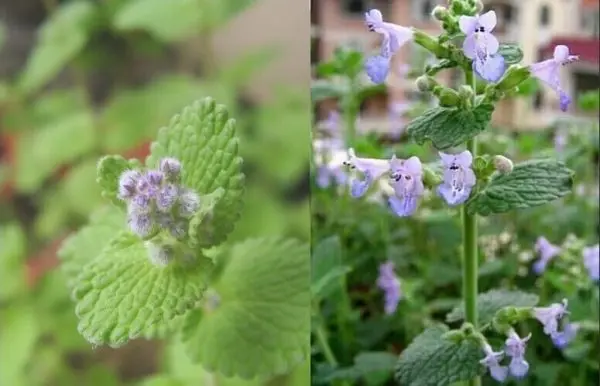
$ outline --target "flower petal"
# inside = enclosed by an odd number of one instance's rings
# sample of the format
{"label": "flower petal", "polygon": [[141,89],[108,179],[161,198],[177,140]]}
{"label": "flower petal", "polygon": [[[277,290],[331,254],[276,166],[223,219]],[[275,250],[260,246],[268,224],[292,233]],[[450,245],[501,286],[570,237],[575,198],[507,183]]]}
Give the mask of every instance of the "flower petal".
{"label": "flower petal", "polygon": [[569,57],[569,49],[567,46],[563,45],[557,45],[554,49],[553,57],[555,61],[559,62],[560,63],[567,61]]}
{"label": "flower petal", "polygon": [[400,198],[396,196],[388,197],[388,202],[391,210],[399,217],[407,217],[411,215],[416,211],[418,203],[418,197],[414,196],[407,196]]}
{"label": "flower petal", "polygon": [[477,17],[471,16],[467,16],[463,15],[459,17],[459,27],[462,32],[466,35],[470,35],[474,33],[478,23]]}
{"label": "flower petal", "polygon": [[497,23],[497,19],[495,11],[491,10],[479,16],[477,21],[479,25],[485,28],[485,32],[491,32],[495,27]]}
{"label": "flower petal", "polygon": [[465,38],[463,44],[463,51],[466,57],[470,59],[472,59],[476,58],[477,54],[477,43],[476,38],[474,34],[468,34]]}
{"label": "flower petal", "polygon": [[483,79],[489,82],[497,82],[503,75],[505,71],[505,62],[503,57],[499,54],[495,54],[486,58],[482,60],[477,59],[473,61],[473,70]]}
{"label": "flower petal", "polygon": [[464,168],[470,168],[472,164],[473,158],[473,157],[470,151],[466,150],[458,154],[454,155],[455,159],[455,162],[460,166]]}
{"label": "flower petal", "polygon": [[365,63],[364,67],[367,74],[372,82],[376,84],[383,84],[388,74],[390,67],[390,56],[375,55],[368,58]]}

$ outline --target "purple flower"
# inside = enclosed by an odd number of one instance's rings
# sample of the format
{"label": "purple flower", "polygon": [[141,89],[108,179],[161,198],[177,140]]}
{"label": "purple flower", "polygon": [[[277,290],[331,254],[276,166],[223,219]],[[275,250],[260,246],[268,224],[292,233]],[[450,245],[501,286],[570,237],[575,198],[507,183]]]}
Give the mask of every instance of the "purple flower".
{"label": "purple flower", "polygon": [[496,25],[497,21],[496,15],[494,11],[489,11],[481,15],[473,16],[460,16],[459,21],[459,26],[461,30],[466,36],[463,45],[463,51],[466,57],[473,60],[473,69],[480,77],[488,81],[493,82],[497,81],[502,75],[505,69],[505,65],[503,57],[497,53],[499,48],[499,42],[497,38],[491,34]]}
{"label": "purple flower", "polygon": [[551,336],[553,343],[557,348],[562,349],[566,347],[576,336],[577,332],[579,328],[579,324],[575,323],[568,323],[564,326],[563,331],[554,332]]}
{"label": "purple flower", "polygon": [[369,31],[375,32],[383,35],[383,39],[381,47],[381,56],[390,58],[392,56],[406,43],[413,38],[413,33],[411,29],[398,25],[392,23],[384,22],[381,12],[375,8],[365,13],[365,23]]}
{"label": "purple flower", "polygon": [[127,222],[131,231],[140,237],[144,238],[149,236],[151,234],[155,224],[154,223],[152,216],[150,213],[139,212],[133,209],[128,211]]}
{"label": "purple flower", "polygon": [[500,361],[503,358],[504,354],[502,351],[498,352],[494,352],[492,348],[489,344],[485,343],[483,350],[486,355],[484,359],[480,360],[480,363],[489,369],[491,377],[499,382],[503,382],[506,380],[508,373],[508,367],[500,365]]}
{"label": "purple flower", "polygon": [[559,153],[563,151],[568,142],[568,137],[567,133],[563,130],[559,130],[555,133],[554,140],[555,151]]}
{"label": "purple flower", "polygon": [[179,178],[181,170],[181,163],[177,159],[173,158],[162,158],[159,163],[159,169],[165,176],[167,180],[171,182],[175,182]]}
{"label": "purple flower", "polygon": [[327,118],[325,122],[325,125],[326,131],[333,135],[333,134],[337,134],[339,132],[340,120],[340,114],[337,110],[333,110],[331,111],[330,111]]}
{"label": "purple flower", "polygon": [[176,185],[172,184],[166,184],[159,190],[156,199],[156,205],[158,210],[162,212],[166,212],[170,211],[173,206],[178,198],[179,190]]}
{"label": "purple flower", "polygon": [[600,248],[598,243],[594,246],[588,247],[583,248],[583,259],[584,265],[593,281],[598,281],[600,278]]}
{"label": "purple flower", "polygon": [[134,196],[137,190],[137,186],[138,182],[141,177],[141,173],[137,171],[133,170],[127,170],[122,173],[119,179],[118,196],[121,200],[125,200],[130,198]]}
{"label": "purple flower", "polygon": [[317,170],[317,174],[316,181],[318,186],[323,189],[330,187],[332,183],[336,185],[343,185],[346,183],[347,177],[343,170],[339,167],[335,167],[335,166],[329,164],[325,165],[321,165]]}
{"label": "purple flower", "polygon": [[558,332],[558,324],[561,319],[568,313],[567,309],[568,303],[566,299],[563,299],[562,303],[554,303],[547,307],[536,307],[533,309],[534,313],[534,317],[542,324],[544,329],[544,333],[549,336],[552,336]]}
{"label": "purple flower", "polygon": [[512,328],[508,333],[508,337],[505,342],[505,352],[507,356],[512,357],[509,366],[510,373],[517,378],[523,378],[527,373],[529,368],[529,364],[524,358],[527,343],[531,337],[531,334],[522,339],[516,333]]}
{"label": "purple flower", "polygon": [[373,83],[378,84],[383,84],[389,72],[391,58],[380,55],[376,55],[368,58],[365,62],[364,68],[369,78]]}
{"label": "purple flower", "polygon": [[348,159],[342,163],[350,168],[350,169],[358,172],[362,175],[362,179],[353,178],[350,180],[351,188],[351,195],[356,198],[363,196],[374,181],[380,178],[385,172],[389,171],[389,164],[387,160],[364,158],[356,157],[354,149],[350,148],[348,151]]}
{"label": "purple flower", "polygon": [[548,263],[556,256],[562,251],[559,247],[552,244],[544,237],[540,236],[537,240],[534,248],[535,252],[539,254],[539,259],[534,263],[533,268],[534,272],[539,275],[544,272]]}
{"label": "purple flower", "polygon": [[422,180],[422,164],[418,157],[413,156],[405,160],[396,158],[394,155],[389,162],[391,182],[395,195],[389,198],[388,202],[392,211],[399,217],[404,217],[412,215],[415,211],[418,205],[418,201],[424,192],[424,186]]}
{"label": "purple flower", "polygon": [[473,159],[472,154],[467,150],[455,155],[439,152],[444,167],[443,182],[438,188],[438,194],[451,206],[462,204],[469,198],[471,191],[476,182],[476,177],[471,167]]}
{"label": "purple flower", "polygon": [[560,109],[565,112],[571,102],[571,98],[566,93],[560,86],[560,80],[559,67],[579,60],[579,56],[571,55],[569,53],[569,47],[562,45],[557,45],[554,50],[553,58],[530,65],[530,70],[532,75],[548,85],[556,92],[558,93],[560,101]]}
{"label": "purple flower", "polygon": [[384,293],[384,312],[389,315],[394,313],[402,296],[399,278],[396,275],[394,271],[394,263],[389,261],[385,263],[382,263],[379,267],[379,276],[377,280],[377,285]]}

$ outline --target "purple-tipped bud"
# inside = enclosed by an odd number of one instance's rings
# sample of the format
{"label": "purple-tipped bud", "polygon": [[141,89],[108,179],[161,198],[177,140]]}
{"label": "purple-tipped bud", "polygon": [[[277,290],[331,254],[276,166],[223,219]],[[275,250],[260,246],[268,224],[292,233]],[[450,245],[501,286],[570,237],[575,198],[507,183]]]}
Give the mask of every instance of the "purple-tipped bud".
{"label": "purple-tipped bud", "polygon": [[173,206],[177,200],[179,192],[177,186],[171,184],[167,184],[160,189],[157,195],[156,200],[156,206],[159,211],[166,212],[170,211]]}
{"label": "purple-tipped bud", "polygon": [[164,174],[162,172],[154,170],[149,170],[146,175],[146,178],[149,184],[153,187],[158,187],[161,185],[164,178]]}
{"label": "purple-tipped bud", "polygon": [[146,247],[148,252],[148,256],[151,263],[157,266],[167,266],[174,257],[174,252],[173,248],[169,246],[159,245],[153,244],[155,243],[147,242]]}
{"label": "purple-tipped bud", "polygon": [[121,174],[119,180],[118,193],[118,197],[122,200],[128,199],[135,195],[136,191],[137,184],[141,176],[140,172],[133,170],[127,170]]}
{"label": "purple-tipped bud", "polygon": [[151,208],[151,197],[147,194],[146,194],[139,193],[132,197],[130,204],[131,208],[131,209],[137,212],[148,212]]}
{"label": "purple-tipped bud", "polygon": [[148,213],[142,213],[134,211],[130,211],[127,221],[130,229],[132,232],[143,238],[148,236],[151,234],[154,227],[154,223],[150,214]]}
{"label": "purple-tipped bud", "polygon": [[181,163],[177,159],[173,158],[164,158],[160,160],[159,169],[165,176],[168,181],[175,181],[179,178],[181,170]]}
{"label": "purple-tipped bud", "polygon": [[179,215],[186,218],[193,216],[200,207],[200,197],[192,190],[187,189],[182,192],[179,198],[179,204],[180,202],[179,211]]}

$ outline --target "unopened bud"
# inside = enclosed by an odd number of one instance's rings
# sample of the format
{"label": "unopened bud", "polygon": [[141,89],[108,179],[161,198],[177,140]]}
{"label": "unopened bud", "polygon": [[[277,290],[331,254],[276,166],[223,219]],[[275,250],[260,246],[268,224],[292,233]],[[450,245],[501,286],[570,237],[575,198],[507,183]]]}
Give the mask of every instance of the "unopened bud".
{"label": "unopened bud", "polygon": [[435,82],[431,77],[424,75],[420,76],[416,79],[416,86],[419,91],[424,92],[430,92],[435,85]]}
{"label": "unopened bud", "polygon": [[465,338],[465,334],[460,330],[450,330],[442,335],[442,339],[444,339],[452,342],[456,344],[460,344]]}
{"label": "unopened bud", "polygon": [[432,189],[436,187],[441,184],[443,180],[442,176],[439,175],[433,171],[433,170],[426,166],[423,166],[423,182],[425,186]]}
{"label": "unopened bud", "polygon": [[529,78],[531,74],[529,68],[516,64],[514,64],[509,66],[501,80],[500,80],[496,86],[496,89],[500,91],[507,91],[513,89]]}
{"label": "unopened bud", "polygon": [[503,174],[506,174],[511,173],[514,167],[513,162],[509,159],[505,157],[500,155],[497,155],[493,157],[493,163],[496,170]]}
{"label": "unopened bud", "polygon": [[456,0],[452,2],[451,6],[451,10],[454,15],[462,15],[464,12],[466,8],[466,3],[465,5],[464,1],[458,0]]}
{"label": "unopened bud", "polygon": [[169,245],[159,245],[152,242],[146,242],[146,248],[148,253],[148,257],[151,263],[156,266],[168,266],[169,262],[173,260],[175,253],[174,248]]}
{"label": "unopened bud", "polygon": [[450,107],[457,106],[460,102],[460,98],[459,94],[455,90],[448,88],[444,88],[441,93],[439,93],[439,97],[440,106],[445,107]]}
{"label": "unopened bud", "polygon": [[463,100],[470,100],[474,97],[474,92],[471,86],[467,85],[461,85],[458,90],[459,94]]}
{"label": "unopened bud", "polygon": [[433,18],[439,21],[443,21],[448,15],[448,11],[446,7],[440,6],[436,6],[433,10],[431,14]]}

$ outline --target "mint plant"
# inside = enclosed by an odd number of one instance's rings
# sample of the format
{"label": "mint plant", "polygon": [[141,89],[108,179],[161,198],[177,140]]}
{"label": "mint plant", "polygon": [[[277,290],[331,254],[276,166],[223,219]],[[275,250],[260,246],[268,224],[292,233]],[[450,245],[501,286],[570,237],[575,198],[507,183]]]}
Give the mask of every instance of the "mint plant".
{"label": "mint plant", "polygon": [[[471,0],[450,0],[448,7],[437,6],[431,14],[443,27],[439,36],[431,36],[418,29],[395,25],[384,20],[380,10],[372,9],[365,14],[365,23],[368,30],[381,36],[381,46],[377,53],[361,61],[362,54],[351,50],[339,50],[331,62],[323,64],[319,69],[322,76],[342,78],[341,82],[323,81],[313,86],[313,98],[339,97],[346,124],[346,160],[342,162],[350,175],[349,192],[353,198],[367,197],[372,190],[384,191],[383,198],[391,214],[408,220],[417,214],[423,197],[433,192],[449,207],[460,211],[462,227],[462,304],[448,314],[447,322],[451,325],[461,321],[462,326],[433,325],[420,335],[402,353],[395,367],[395,380],[402,385],[449,385],[458,382],[479,385],[481,376],[487,373],[498,382],[526,377],[530,373],[525,350],[532,336],[522,329],[527,320],[537,321],[550,340],[563,346],[574,334],[566,299],[541,306],[537,295],[518,291],[494,290],[480,294],[478,288],[479,266],[478,219],[548,204],[569,194],[572,190],[574,173],[560,160],[541,158],[515,162],[505,154],[479,152],[478,137],[487,131],[497,103],[521,93],[520,87],[537,80],[557,93],[560,109],[566,111],[572,101],[559,82],[559,68],[579,59],[565,46],[557,46],[553,57],[534,64],[520,64],[523,56],[517,45],[500,43],[493,33],[496,25],[496,13],[492,10],[484,12],[481,2]],[[438,63],[426,65],[424,71],[415,81],[418,89],[437,98],[438,104],[428,109],[409,123],[405,130],[417,145],[431,144],[439,154],[439,162],[425,165],[416,154],[400,158],[393,154],[386,158],[364,156],[357,150],[365,145],[356,138],[357,104],[375,87],[384,87],[391,70],[393,55],[409,40],[436,56]],[[377,284],[384,293],[386,314],[393,314],[402,296],[401,283],[389,263],[381,264]],[[453,88],[442,85],[434,78],[437,73],[452,69],[464,73],[463,84]],[[322,330],[316,329],[315,334],[330,365],[335,368],[337,364]],[[329,175],[320,172],[319,176],[337,180],[339,164],[332,159],[325,162]],[[362,69],[372,84],[366,86],[360,79]],[[343,295],[338,298],[343,303],[349,301]]]}
{"label": "mint plant", "polygon": [[182,341],[191,360],[201,363],[207,370],[230,376],[249,378],[285,373],[307,356],[309,323],[307,281],[309,273],[308,248],[298,240],[279,238],[256,238],[230,244],[227,239],[240,215],[243,203],[244,181],[235,120],[229,117],[227,109],[209,97],[191,104],[172,119],[169,125],[160,129],[145,163],[114,155],[105,156],[98,161],[97,178],[104,198],[112,204],[94,214],[87,225],[66,240],[59,254],[79,319],[78,332],[94,346],[120,347],[133,339],[174,337]]}

